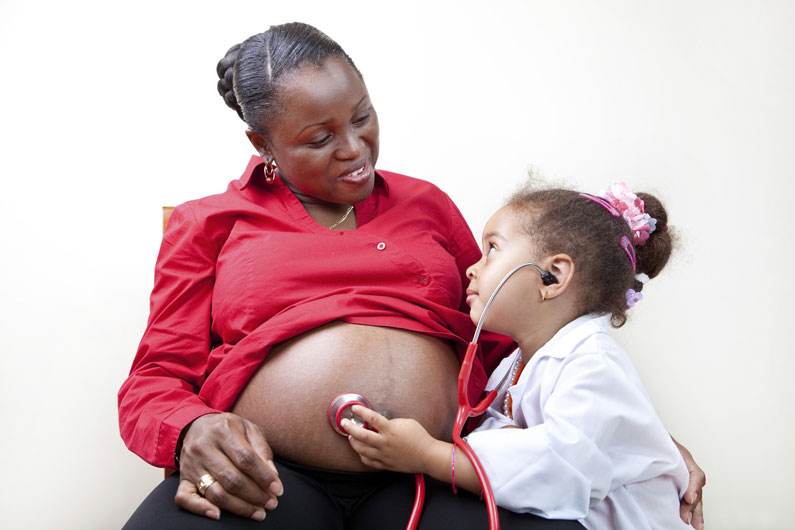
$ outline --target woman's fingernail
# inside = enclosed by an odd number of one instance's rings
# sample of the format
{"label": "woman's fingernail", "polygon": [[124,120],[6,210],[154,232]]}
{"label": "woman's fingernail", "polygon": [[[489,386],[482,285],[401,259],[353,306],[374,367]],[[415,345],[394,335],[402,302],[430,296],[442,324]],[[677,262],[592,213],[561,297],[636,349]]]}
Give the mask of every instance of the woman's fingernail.
{"label": "woman's fingernail", "polygon": [[266,503],[265,508],[267,510],[272,510],[276,508],[278,504],[278,503],[277,499],[273,498],[272,498]]}
{"label": "woman's fingernail", "polygon": [[220,513],[216,511],[212,510],[208,510],[205,512],[205,516],[212,519],[217,520],[221,519],[220,518]]}
{"label": "woman's fingernail", "polygon": [[688,513],[687,516],[687,524],[690,525],[692,521],[692,513]]}
{"label": "woman's fingernail", "polygon": [[270,485],[270,489],[275,495],[280,496],[283,494],[283,485],[279,482],[272,482]]}
{"label": "woman's fingernail", "polygon": [[252,514],[251,518],[255,520],[260,521],[264,520],[266,516],[266,514],[265,510],[262,510],[258,509]]}

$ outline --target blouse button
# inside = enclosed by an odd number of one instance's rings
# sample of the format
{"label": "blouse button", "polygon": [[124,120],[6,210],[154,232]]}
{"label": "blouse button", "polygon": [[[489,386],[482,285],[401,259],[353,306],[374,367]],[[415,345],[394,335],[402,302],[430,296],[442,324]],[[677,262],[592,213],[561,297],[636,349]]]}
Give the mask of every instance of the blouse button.
{"label": "blouse button", "polygon": [[377,249],[377,250],[381,251],[385,249],[386,247],[386,243],[384,242],[379,242],[376,247]]}
{"label": "blouse button", "polygon": [[428,276],[423,274],[418,277],[418,281],[420,285],[425,286],[427,286],[429,284],[429,280]]}

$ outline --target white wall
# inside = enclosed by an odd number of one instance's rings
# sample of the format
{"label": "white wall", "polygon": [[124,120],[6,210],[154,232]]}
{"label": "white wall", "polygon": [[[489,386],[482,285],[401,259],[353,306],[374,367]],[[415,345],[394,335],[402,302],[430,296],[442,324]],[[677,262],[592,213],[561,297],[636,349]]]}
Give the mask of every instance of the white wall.
{"label": "white wall", "polygon": [[0,4],[0,334],[3,368],[0,372],[0,511],[3,528],[117,528],[162,475],[126,451],[118,435],[114,395],[126,374],[145,323],[160,228],[159,207],[223,190],[243,169],[250,151],[240,122],[215,93],[215,64],[229,46],[273,23],[301,20],[317,25],[345,46],[364,74],[381,118],[382,167],[429,179],[452,194],[478,235],[486,219],[533,165],[547,175],[593,193],[615,179],[663,197],[681,237],[680,250],[666,272],[648,286],[620,339],[631,351],[667,427],[690,448],[707,473],[706,516],[709,529],[792,529],[790,512],[795,466],[795,396],[791,299],[795,291],[791,214],[795,160],[795,4],[787,1],[535,1],[397,2],[139,2],[3,0]]}

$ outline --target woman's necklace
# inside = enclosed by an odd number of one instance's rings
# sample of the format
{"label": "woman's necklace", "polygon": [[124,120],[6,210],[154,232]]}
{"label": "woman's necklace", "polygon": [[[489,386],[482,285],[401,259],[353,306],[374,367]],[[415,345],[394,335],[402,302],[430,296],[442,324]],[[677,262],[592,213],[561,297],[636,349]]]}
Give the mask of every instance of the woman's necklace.
{"label": "woman's necklace", "polygon": [[[511,370],[511,383],[508,388],[515,386],[526,364],[522,359],[521,354],[514,363]],[[512,400],[510,393],[506,389],[506,394],[504,400],[504,415],[513,419]]]}
{"label": "woman's necklace", "polygon": [[331,230],[335,228],[345,221],[353,210],[354,209],[354,205],[350,205],[347,209],[344,215],[337,221],[327,228]]}

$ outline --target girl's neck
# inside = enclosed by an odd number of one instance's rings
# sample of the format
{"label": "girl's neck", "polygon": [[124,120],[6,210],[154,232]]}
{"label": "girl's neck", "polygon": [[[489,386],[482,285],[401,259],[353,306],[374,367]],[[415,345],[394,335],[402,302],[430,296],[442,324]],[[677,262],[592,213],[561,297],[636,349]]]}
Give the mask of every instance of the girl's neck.
{"label": "girl's neck", "polygon": [[[527,362],[540,349],[562,328],[576,317],[573,312],[565,311],[556,311],[554,307],[550,307],[548,311],[544,312],[543,317],[537,319],[535,325],[524,328],[522,333],[518,333],[512,337],[517,343],[522,353],[522,361]],[[550,301],[550,306],[552,306],[553,301]]]}

